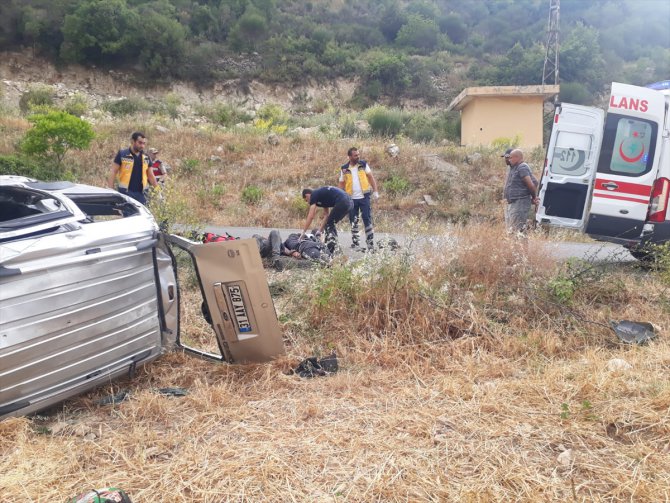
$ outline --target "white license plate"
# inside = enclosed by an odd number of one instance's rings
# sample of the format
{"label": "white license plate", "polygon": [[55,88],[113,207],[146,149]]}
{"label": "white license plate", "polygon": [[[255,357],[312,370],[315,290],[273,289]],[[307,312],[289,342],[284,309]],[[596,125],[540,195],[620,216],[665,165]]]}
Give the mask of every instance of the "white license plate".
{"label": "white license plate", "polygon": [[239,331],[244,333],[251,332],[252,329],[250,321],[248,316],[241,289],[239,285],[229,285],[228,290],[231,301],[234,314]]}

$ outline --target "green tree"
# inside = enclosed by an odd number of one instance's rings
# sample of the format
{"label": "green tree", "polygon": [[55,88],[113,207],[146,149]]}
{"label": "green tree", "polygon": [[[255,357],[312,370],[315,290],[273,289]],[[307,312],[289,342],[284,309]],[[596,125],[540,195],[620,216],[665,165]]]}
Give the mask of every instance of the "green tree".
{"label": "green tree", "polygon": [[116,59],[120,61],[129,56],[133,61],[137,52],[140,48],[139,36],[144,28],[138,13],[127,6],[125,0],[90,0],[80,4],[73,13],[66,16],[62,28],[64,39],[61,49],[61,55],[66,61],[99,63],[106,58]]}
{"label": "green tree", "polygon": [[561,79],[570,82],[579,82],[586,86],[590,91],[596,93],[600,91],[607,80],[607,74],[599,43],[597,30],[579,24],[569,35],[562,45],[560,53],[560,73]]}
{"label": "green tree", "polygon": [[446,33],[451,41],[456,44],[463,44],[466,40],[468,36],[468,31],[467,27],[459,15],[451,13],[439,20],[439,25],[442,32]]}
{"label": "green tree", "polygon": [[88,122],[62,111],[52,111],[47,113],[31,115],[28,120],[34,125],[26,133],[20,144],[22,152],[48,162],[53,162],[60,168],[63,158],[69,150],[82,150],[88,148],[95,135],[91,126]]}
{"label": "green tree", "polygon": [[229,40],[232,46],[239,50],[245,49],[250,50],[255,48],[257,43],[266,35],[268,27],[266,17],[255,7],[251,4],[245,11],[229,35]]}
{"label": "green tree", "polygon": [[416,14],[409,16],[407,22],[402,26],[397,35],[396,41],[399,45],[409,47],[426,50],[432,50],[437,46],[438,40],[438,36],[440,32],[436,22],[432,19],[428,19]]}
{"label": "green tree", "polygon": [[159,76],[163,77],[173,74],[184,58],[186,50],[186,29],[177,21],[170,17],[172,8],[170,6],[166,14],[153,9],[142,9],[143,28],[137,37],[140,47],[139,59],[144,68],[150,72],[152,76]]}
{"label": "green tree", "polygon": [[381,92],[390,96],[396,96],[402,93],[411,83],[411,79],[407,65],[404,57],[379,51],[375,51],[368,54],[366,58],[368,61],[363,70],[363,80],[365,85],[379,88]]}

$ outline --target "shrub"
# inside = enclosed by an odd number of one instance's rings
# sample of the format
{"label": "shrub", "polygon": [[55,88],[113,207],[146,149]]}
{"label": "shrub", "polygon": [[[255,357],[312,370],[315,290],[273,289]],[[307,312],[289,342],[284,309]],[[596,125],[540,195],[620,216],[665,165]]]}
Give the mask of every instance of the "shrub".
{"label": "shrub", "polygon": [[201,226],[200,221],[196,213],[195,206],[190,198],[189,193],[183,190],[180,182],[172,177],[168,177],[165,181],[159,192],[149,197],[147,205],[160,227],[165,232],[171,232],[176,223],[182,228],[192,229],[196,233]]}
{"label": "shrub", "polygon": [[190,158],[182,160],[181,167],[182,172],[186,175],[192,175],[197,173],[200,169],[200,160]]}
{"label": "shrub", "polygon": [[389,137],[394,137],[402,131],[405,116],[400,110],[394,109],[388,109],[382,106],[378,106],[367,111],[367,119],[372,133],[378,136]]}
{"label": "shrub", "polygon": [[42,159],[48,162],[54,162],[58,169],[67,152],[72,149],[81,150],[88,148],[95,135],[89,123],[79,118],[62,111],[53,111],[45,114],[35,114],[29,117],[29,121],[33,123],[33,127],[27,131],[20,145],[22,152]]}
{"label": "shrub", "polygon": [[135,114],[143,111],[147,111],[149,108],[145,101],[139,98],[132,97],[113,101],[109,101],[102,104],[102,108],[108,112],[114,117],[118,117]]}
{"label": "shrub", "polygon": [[246,112],[235,107],[234,105],[226,103],[218,103],[213,107],[207,107],[209,108],[202,113],[212,122],[223,126],[232,126],[236,124],[248,122],[252,117]]}
{"label": "shrub", "polygon": [[88,111],[88,103],[85,96],[80,93],[76,93],[65,103],[64,109],[67,113],[80,118]]}
{"label": "shrub", "polygon": [[241,200],[245,203],[251,205],[256,205],[261,201],[263,197],[263,193],[262,189],[254,185],[247,185],[243,190],[241,194]]}
{"label": "shrub", "polygon": [[268,104],[261,107],[257,113],[257,117],[254,121],[254,127],[259,130],[264,131],[270,131],[279,134],[284,133],[288,128],[288,116],[284,110],[279,105],[273,104]]}
{"label": "shrub", "polygon": [[383,182],[384,191],[396,197],[408,194],[411,189],[411,185],[408,179],[400,175],[392,174],[388,179]]}
{"label": "shrub", "polygon": [[298,194],[291,200],[290,204],[292,211],[301,216],[305,214],[309,206],[305,200]]}
{"label": "shrub", "polygon": [[41,85],[39,86],[34,86],[22,94],[19,103],[19,108],[23,113],[27,113],[34,109],[34,107],[52,107],[54,103],[54,90],[50,87]]}
{"label": "shrub", "polygon": [[404,131],[406,135],[415,141],[421,143],[427,143],[432,141],[435,139],[437,132],[435,121],[432,120],[425,115],[421,114],[418,114],[411,118]]}
{"label": "shrub", "polygon": [[69,180],[73,179],[72,173],[69,171],[64,172],[56,167],[53,163],[48,163],[35,159],[23,156],[11,155],[0,155],[0,175],[13,175],[29,177],[44,181],[63,180]]}

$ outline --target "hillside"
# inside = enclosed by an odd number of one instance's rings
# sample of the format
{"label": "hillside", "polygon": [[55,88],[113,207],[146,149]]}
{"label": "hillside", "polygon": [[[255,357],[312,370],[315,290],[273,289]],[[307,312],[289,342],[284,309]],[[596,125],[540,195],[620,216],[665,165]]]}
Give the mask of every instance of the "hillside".
{"label": "hillside", "polygon": [[[465,85],[521,85],[541,82],[549,2],[545,0],[486,1],[424,0],[347,1],[203,0],[21,0],[13,0],[0,4],[0,49],[30,48],[33,53],[60,65],[75,63],[119,72],[135,85],[152,87],[157,82],[170,86],[175,81],[191,81],[200,89],[210,89],[222,81],[237,80],[243,90],[252,82],[291,85],[308,82],[321,86],[337,81],[355,81],[355,89],[347,101],[356,109],[377,102],[393,103],[409,99],[431,104],[453,98]],[[600,0],[589,2],[562,0],[560,19],[562,101],[587,102],[595,100],[611,80],[643,84],[667,78],[670,71],[670,5],[663,0]]]}

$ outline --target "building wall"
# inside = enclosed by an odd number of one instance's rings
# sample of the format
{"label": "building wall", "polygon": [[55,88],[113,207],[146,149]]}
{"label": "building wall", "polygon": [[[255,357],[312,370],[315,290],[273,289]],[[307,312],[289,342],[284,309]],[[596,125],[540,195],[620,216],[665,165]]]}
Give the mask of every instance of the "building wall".
{"label": "building wall", "polygon": [[490,145],[493,140],[501,138],[512,138],[518,135],[520,140],[518,147],[529,149],[542,145],[543,139],[543,98],[539,96],[527,97],[519,97],[508,96],[504,97],[475,97],[464,108],[461,113],[461,144],[467,146]]}

